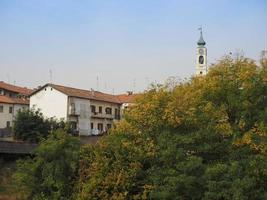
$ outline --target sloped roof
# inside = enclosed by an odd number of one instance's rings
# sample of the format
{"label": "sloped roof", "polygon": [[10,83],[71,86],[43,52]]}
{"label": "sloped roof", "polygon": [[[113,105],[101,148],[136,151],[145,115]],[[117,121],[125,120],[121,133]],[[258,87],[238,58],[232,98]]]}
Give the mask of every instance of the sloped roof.
{"label": "sloped roof", "polygon": [[32,90],[25,87],[21,87],[9,84],[2,81],[0,81],[0,88],[10,91],[25,95],[29,95],[32,91]]}
{"label": "sloped roof", "polygon": [[123,103],[134,103],[135,99],[139,96],[141,95],[137,94],[118,94],[120,95],[116,95],[120,102]]}
{"label": "sloped roof", "polygon": [[29,100],[22,98],[12,98],[7,96],[1,95],[0,96],[0,103],[15,104],[29,105]]}
{"label": "sloped roof", "polygon": [[0,141],[0,153],[17,154],[31,154],[35,152],[33,151],[37,148],[37,144],[31,143],[22,142],[10,141]]}
{"label": "sloped roof", "polygon": [[60,85],[52,84],[47,84],[30,94],[31,97],[33,95],[44,88],[48,86],[50,86],[55,89],[67,95],[68,96],[81,98],[93,100],[103,101],[112,103],[116,103],[120,104],[120,102],[118,98],[114,95],[109,94],[100,92],[98,91],[86,90],[69,87]]}

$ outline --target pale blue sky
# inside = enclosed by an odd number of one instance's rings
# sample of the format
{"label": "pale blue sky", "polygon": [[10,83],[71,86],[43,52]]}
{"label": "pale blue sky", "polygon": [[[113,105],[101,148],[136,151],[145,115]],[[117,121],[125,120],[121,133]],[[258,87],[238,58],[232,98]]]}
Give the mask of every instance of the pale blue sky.
{"label": "pale blue sky", "polygon": [[261,0],[188,0],[184,1],[172,0],[74,0],[57,1],[53,0],[16,0],[0,0],[0,80],[9,81],[23,86],[34,87],[44,84],[49,81],[49,69],[51,69],[54,83],[87,89],[97,88],[97,77],[99,77],[99,89],[102,91],[120,93],[134,88],[135,81],[135,91],[143,91],[151,81],[163,82],[170,76],[189,77],[194,73],[196,44],[199,37],[198,27],[202,24],[204,37],[208,51],[208,63],[213,63],[221,57],[231,51],[243,50],[244,55],[258,60],[261,49],[267,49],[267,0]]}

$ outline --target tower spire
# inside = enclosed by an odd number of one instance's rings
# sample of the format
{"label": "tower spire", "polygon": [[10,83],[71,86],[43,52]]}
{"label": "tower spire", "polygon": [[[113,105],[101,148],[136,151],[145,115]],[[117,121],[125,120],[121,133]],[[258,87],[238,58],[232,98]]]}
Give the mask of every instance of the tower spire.
{"label": "tower spire", "polygon": [[203,38],[202,29],[202,27],[198,28],[199,31],[200,29],[200,37],[197,43],[199,45],[197,46],[204,47],[206,43],[205,42]]}

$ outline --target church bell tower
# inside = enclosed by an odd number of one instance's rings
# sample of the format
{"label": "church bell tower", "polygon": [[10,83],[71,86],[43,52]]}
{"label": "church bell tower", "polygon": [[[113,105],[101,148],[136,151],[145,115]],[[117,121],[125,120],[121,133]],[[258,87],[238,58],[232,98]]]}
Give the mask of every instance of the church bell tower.
{"label": "church bell tower", "polygon": [[197,45],[196,60],[196,75],[199,76],[206,75],[208,71],[207,64],[207,47],[206,49],[205,44],[206,44],[203,38],[202,32],[202,28],[200,28],[200,37],[197,43],[198,47]]}

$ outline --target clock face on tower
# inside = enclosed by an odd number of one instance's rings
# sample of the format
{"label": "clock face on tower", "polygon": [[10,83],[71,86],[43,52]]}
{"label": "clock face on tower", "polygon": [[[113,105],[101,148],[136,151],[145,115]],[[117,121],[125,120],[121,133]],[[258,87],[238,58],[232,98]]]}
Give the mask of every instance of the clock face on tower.
{"label": "clock face on tower", "polygon": [[204,51],[203,49],[199,49],[199,54],[203,55]]}

